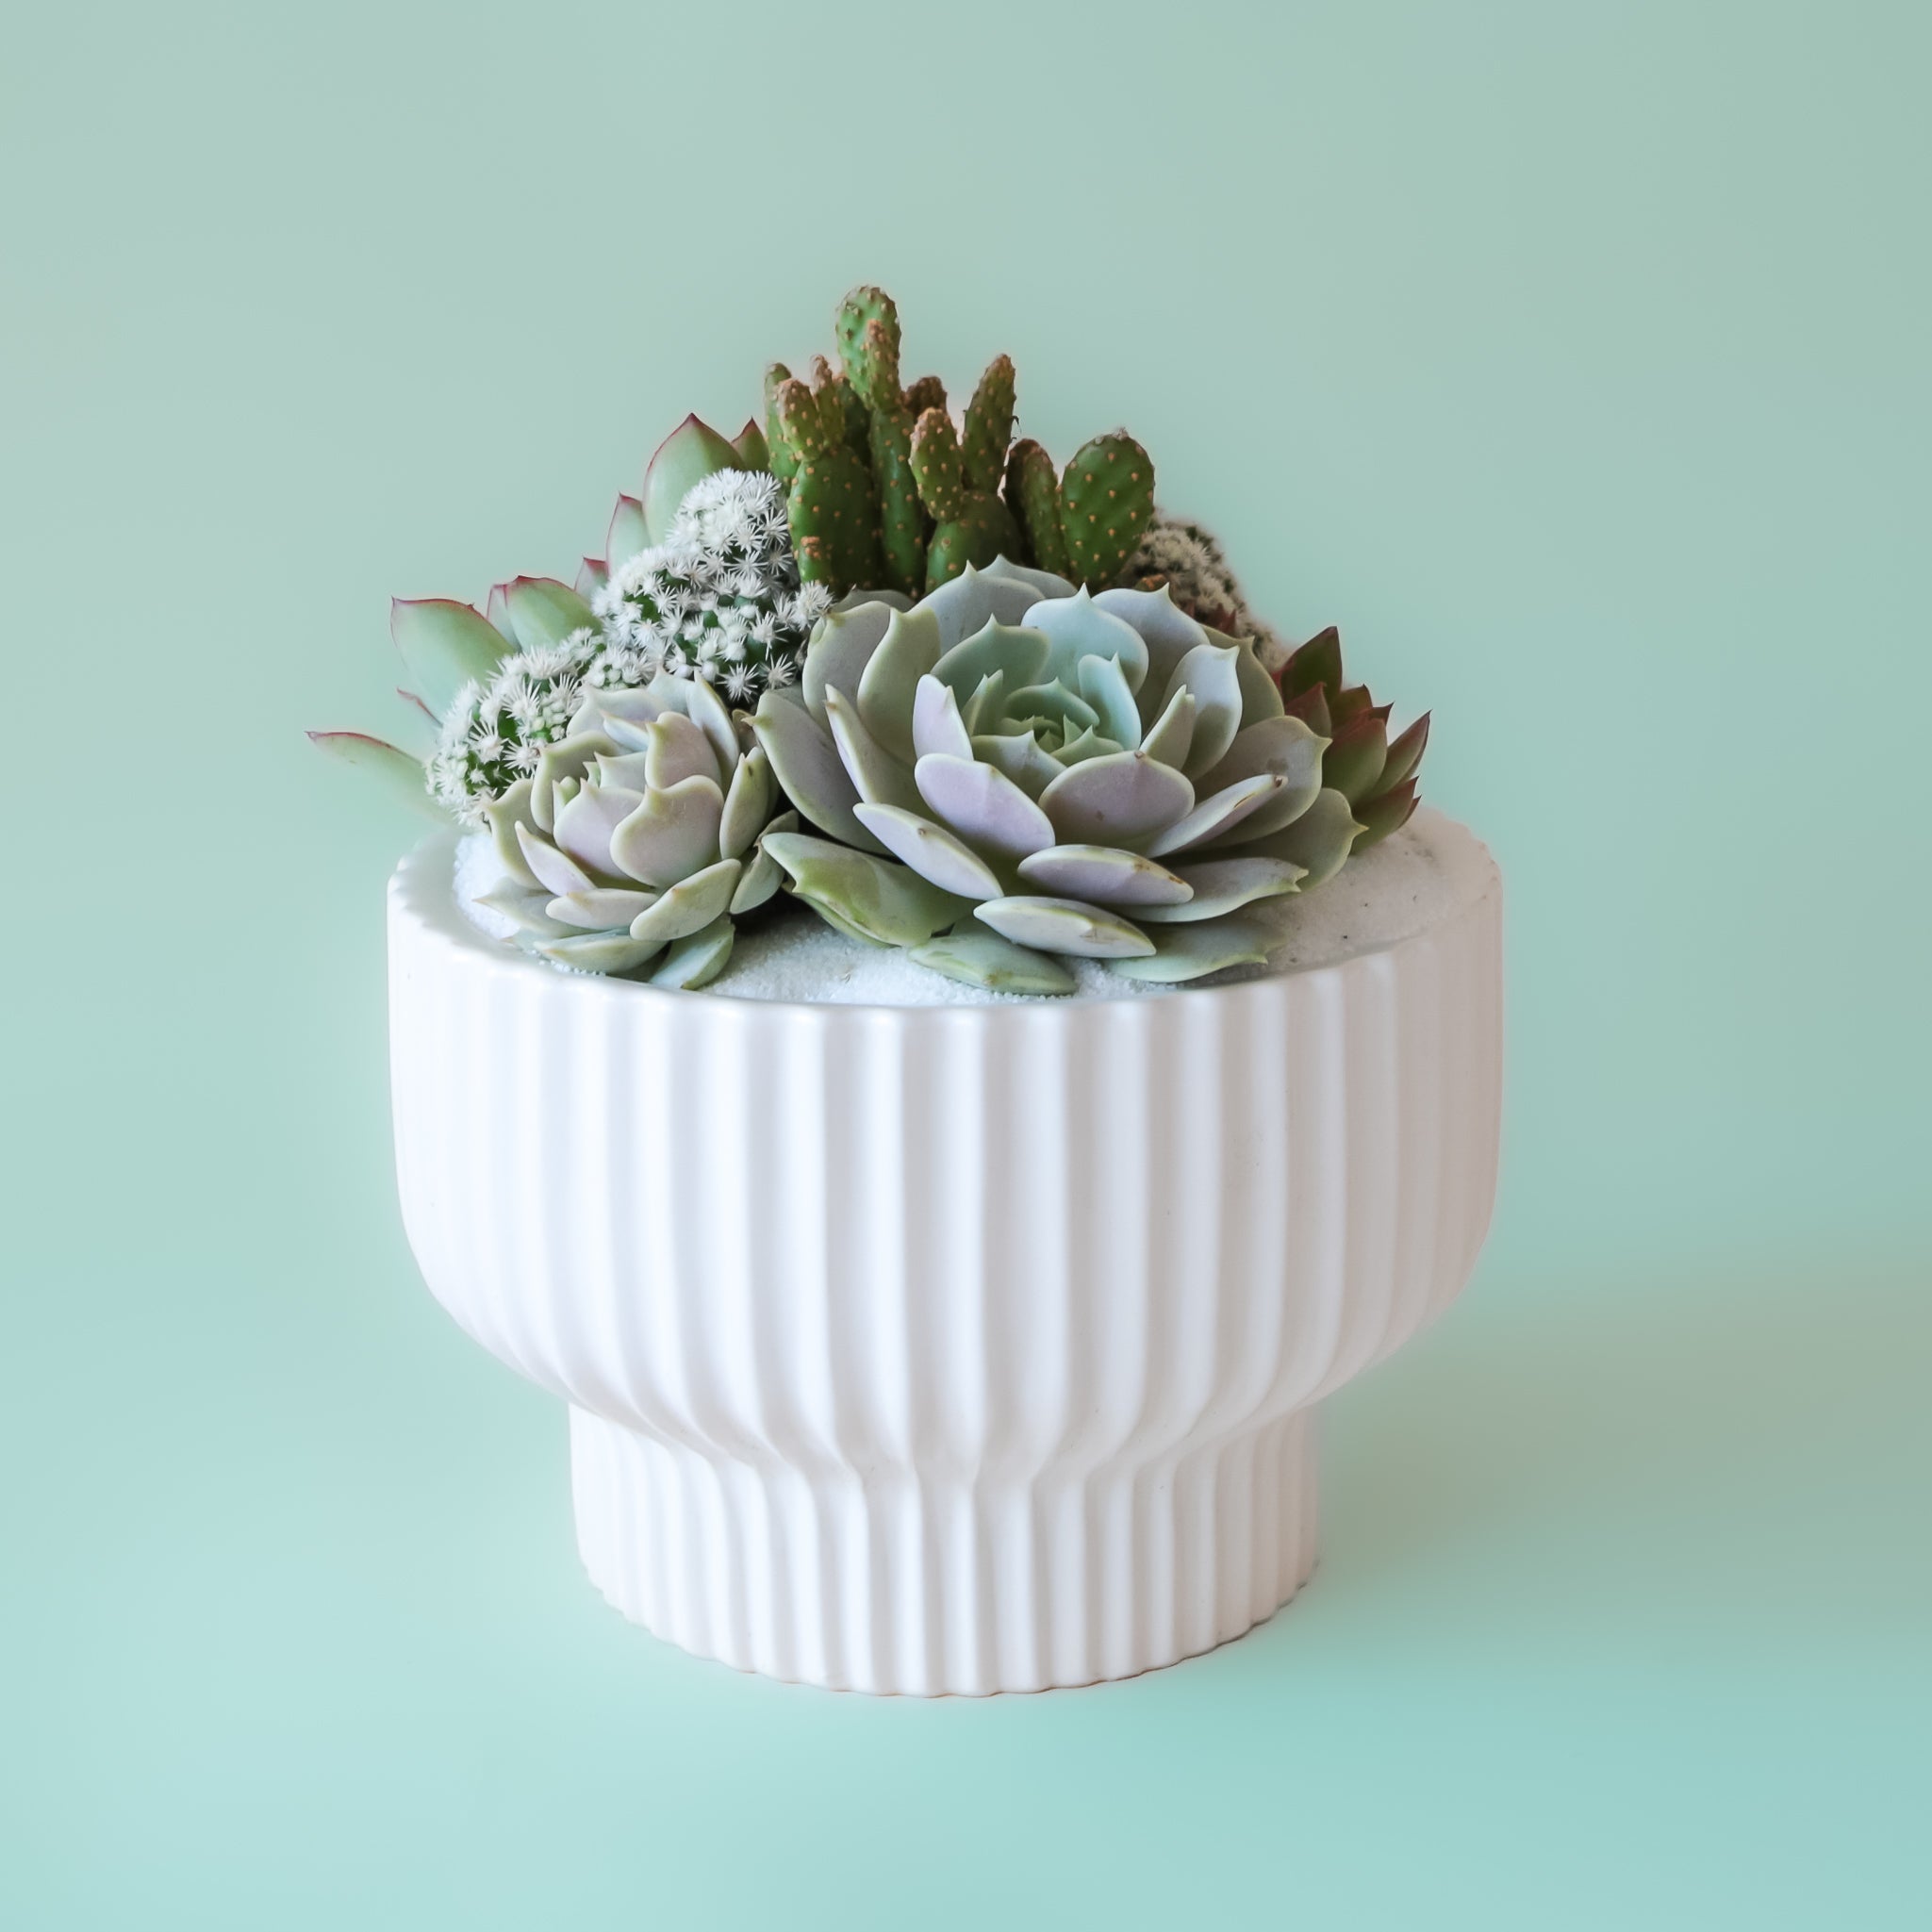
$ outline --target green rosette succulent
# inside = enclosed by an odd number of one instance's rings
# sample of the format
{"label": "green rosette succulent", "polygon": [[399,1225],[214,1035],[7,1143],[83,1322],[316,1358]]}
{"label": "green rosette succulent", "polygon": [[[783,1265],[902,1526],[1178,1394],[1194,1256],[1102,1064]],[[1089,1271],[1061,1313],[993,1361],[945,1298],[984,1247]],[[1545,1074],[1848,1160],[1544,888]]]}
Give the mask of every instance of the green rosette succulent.
{"label": "green rosette succulent", "polygon": [[798,824],[796,815],[783,812],[769,762],[705,680],[661,673],[645,688],[594,690],[572,718],[569,735],[541,749],[536,769],[482,809],[507,881],[479,901],[513,920],[529,949],[558,966],[590,973],[647,975],[652,984],[682,988],[702,987],[724,968],[734,945],[734,918],[769,900],[782,879],[763,841]]}
{"label": "green rosette succulent", "polygon": [[969,568],[903,612],[882,601],[848,604],[817,627],[798,690],[767,693],[751,724],[780,783],[816,832],[776,831],[762,845],[801,898],[840,932],[892,947],[948,977],[1002,991],[1064,994],[1076,985],[1065,959],[1090,957],[1132,979],[1177,983],[1264,958],[1274,938],[1249,908],[1330,877],[1362,830],[1343,796],[1323,784],[1325,736],[1293,715],[1247,641],[1213,631],[1176,608],[1166,590],[1077,590],[1065,577],[999,560],[984,570]]}

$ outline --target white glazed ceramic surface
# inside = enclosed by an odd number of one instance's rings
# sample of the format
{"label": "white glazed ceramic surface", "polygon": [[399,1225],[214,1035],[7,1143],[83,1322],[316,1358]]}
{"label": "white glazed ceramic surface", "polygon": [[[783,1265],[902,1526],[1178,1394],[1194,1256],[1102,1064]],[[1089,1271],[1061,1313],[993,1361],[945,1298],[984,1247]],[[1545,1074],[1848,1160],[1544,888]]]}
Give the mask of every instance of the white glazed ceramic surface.
{"label": "white glazed ceramic surface", "polygon": [[1467,888],[1456,912],[1412,937],[1318,969],[1161,996],[920,1008],[788,1004],[672,992],[557,972],[477,934],[453,904],[450,839],[432,839],[401,866],[390,887],[392,1075],[400,1188],[407,1233],[431,1290],[477,1342],[569,1402],[578,1543],[594,1581],[624,1613],[693,1652],[784,1678],[872,1692],[979,1693],[1085,1683],[1162,1666],[1240,1635],[1292,1596],[1315,1560],[1314,1404],[1434,1317],[1464,1284],[1486,1231],[1495,1179],[1500,1070],[1500,885],[1486,851],[1440,819]]}

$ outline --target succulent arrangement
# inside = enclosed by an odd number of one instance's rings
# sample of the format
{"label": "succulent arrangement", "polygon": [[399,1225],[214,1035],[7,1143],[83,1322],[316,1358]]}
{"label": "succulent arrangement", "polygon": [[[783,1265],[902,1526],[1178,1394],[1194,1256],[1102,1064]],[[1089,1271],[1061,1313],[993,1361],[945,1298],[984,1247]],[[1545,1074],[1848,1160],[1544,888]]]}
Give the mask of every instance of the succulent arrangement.
{"label": "succulent arrangement", "polygon": [[836,359],[767,370],[763,415],[730,440],[692,415],[656,450],[636,496],[619,495],[601,558],[586,559],[574,584],[520,576],[470,603],[397,600],[390,615],[422,754],[358,733],[311,734],[321,747],[492,842],[502,882],[481,900],[553,966],[695,989],[726,969],[738,917],[796,900],[838,931],[982,988],[1034,995],[1073,991],[1069,959],[1092,959],[1131,979],[1178,983],[1264,958],[1276,935],[1257,914],[1265,901],[1313,889],[1413,813],[1428,716],[1391,737],[1388,708],[1346,680],[1333,629],[1289,652],[1253,614],[1211,532],[1156,510],[1152,459],[1125,430],[1093,437],[1063,466],[1016,429],[1016,379],[1009,357],[993,359],[956,419],[936,376],[903,382],[897,307],[880,289],[857,288],[835,315]]}

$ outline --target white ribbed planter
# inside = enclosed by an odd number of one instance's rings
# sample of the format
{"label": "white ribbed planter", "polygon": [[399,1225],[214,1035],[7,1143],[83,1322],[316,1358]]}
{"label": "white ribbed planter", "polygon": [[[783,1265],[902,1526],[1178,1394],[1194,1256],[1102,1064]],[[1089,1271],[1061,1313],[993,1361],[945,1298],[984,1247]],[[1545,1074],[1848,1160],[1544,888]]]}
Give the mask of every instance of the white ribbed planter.
{"label": "white ribbed planter", "polygon": [[1490,858],[1468,834],[1434,818],[1457,884],[1455,910],[1417,934],[1324,968],[1161,996],[916,1008],[784,1004],[563,975],[478,935],[454,906],[448,838],[430,840],[398,868],[390,892],[392,1071],[400,1188],[407,1232],[431,1290],[476,1341],[569,1402],[579,1546],[594,1581],[625,1614],[694,1652],[784,1678],[876,1692],[979,1693],[1085,1683],[1164,1665],[1240,1635],[1292,1596],[1315,1560],[1314,1403],[1439,1313],[1465,1281],[1486,1230],[1494,1185],[1500,1073],[1500,888]]}

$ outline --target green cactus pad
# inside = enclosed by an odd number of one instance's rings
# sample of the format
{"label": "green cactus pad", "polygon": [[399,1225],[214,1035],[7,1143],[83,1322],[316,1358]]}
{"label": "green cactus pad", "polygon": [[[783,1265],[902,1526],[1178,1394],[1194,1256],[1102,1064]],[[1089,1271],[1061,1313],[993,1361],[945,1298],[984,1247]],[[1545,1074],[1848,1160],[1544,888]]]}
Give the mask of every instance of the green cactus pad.
{"label": "green cactus pad", "polygon": [[871,418],[871,466],[879,498],[884,586],[915,598],[924,590],[930,521],[920,499],[911,462],[913,421],[898,408],[874,412]]}
{"label": "green cactus pad", "polygon": [[1071,579],[1072,568],[1061,524],[1059,485],[1050,457],[1039,442],[1025,438],[1013,445],[1007,464],[1004,496],[1010,511],[1024,531],[1032,562],[1039,569]]}
{"label": "green cactus pad", "polygon": [[849,384],[867,407],[876,414],[885,409],[896,413],[903,407],[900,390],[900,329],[895,305],[883,289],[863,285],[850,291],[840,305],[835,323],[840,355]]}
{"label": "green cactus pad", "polygon": [[770,471],[787,483],[796,473],[798,458],[785,438],[777,407],[777,396],[782,385],[793,379],[785,364],[774,362],[767,370],[764,381],[766,414],[765,433],[768,451]]}
{"label": "green cactus pad", "polygon": [[926,588],[930,590],[963,574],[969,565],[983,570],[1002,554],[1011,557],[1020,545],[1019,532],[1006,507],[997,496],[967,492],[960,516],[936,525],[927,549]]}
{"label": "green cactus pad", "polygon": [[929,513],[940,522],[951,521],[964,513],[966,502],[958,438],[950,419],[942,408],[929,408],[916,419],[910,441],[909,459],[920,498]]}
{"label": "green cactus pad", "polygon": [[802,580],[824,583],[840,594],[855,586],[876,583],[882,571],[878,521],[878,500],[871,471],[856,454],[843,445],[834,445],[804,457],[791,484],[788,501],[789,525]]}
{"label": "green cactus pad", "polygon": [[987,366],[966,409],[961,449],[964,476],[968,487],[990,494],[998,490],[1002,480],[1014,422],[1016,379],[1011,357],[1001,354]]}
{"label": "green cactus pad", "polygon": [[1153,515],[1154,467],[1143,447],[1122,431],[1094,438],[1076,453],[1064,472],[1061,487],[1062,524],[1071,567],[1067,574],[1096,589],[1111,586],[1120,576]]}

